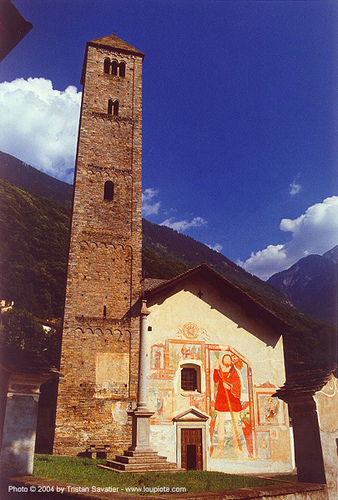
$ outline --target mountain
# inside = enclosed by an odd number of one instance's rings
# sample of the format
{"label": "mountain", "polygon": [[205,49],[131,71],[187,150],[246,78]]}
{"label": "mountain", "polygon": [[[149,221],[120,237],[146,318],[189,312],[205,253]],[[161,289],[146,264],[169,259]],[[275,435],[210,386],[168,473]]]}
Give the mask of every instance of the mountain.
{"label": "mountain", "polygon": [[274,286],[290,298],[293,304],[300,310],[310,315],[332,323],[337,325],[337,275],[338,245],[321,256],[319,255],[310,255],[302,259],[288,269],[271,276],[267,282]]}
{"label": "mountain", "polygon": [[169,279],[203,262],[207,264],[265,305],[274,309],[278,304],[290,306],[290,301],[274,287],[262,281],[258,278],[248,273],[220,253],[197,241],[190,237],[177,232],[170,228],[152,223],[143,218],[143,273],[144,277]]}
{"label": "mountain", "polygon": [[338,245],[336,245],[336,246],[322,255],[322,257],[323,257],[332,261],[338,264]]}
{"label": "mountain", "polygon": [[[70,215],[70,207],[47,198],[35,196],[3,179],[0,183],[0,232],[2,236],[0,244],[0,269],[1,299],[14,300],[17,306],[24,308],[41,318],[62,317],[68,247]],[[307,317],[296,309],[287,297],[272,285],[264,282],[248,273],[221,254],[187,236],[178,233],[169,228],[143,220],[143,272],[146,277],[168,279],[204,261],[252,297],[265,308],[288,325],[284,335],[284,342],[289,354],[288,358],[291,364],[310,363],[318,365],[324,361],[331,364],[334,358],[336,340],[334,330],[331,326]],[[44,189],[44,195],[48,197],[48,189]],[[27,183],[31,185],[30,180],[26,179]]]}
{"label": "mountain", "polygon": [[[11,184],[7,180],[0,179],[0,231],[2,236],[0,244],[0,274],[2,299],[15,300],[16,304],[41,317],[62,316],[67,258],[71,208],[49,199],[32,195],[26,191]],[[155,225],[143,219],[143,268],[144,276],[162,279],[169,279],[199,264],[205,262],[264,304],[273,308],[273,303],[288,305],[288,299],[276,289],[249,274],[222,255],[189,237],[178,233],[166,227]]]}
{"label": "mountain", "polygon": [[[271,286],[266,284],[257,278],[251,275],[222,255],[190,237],[179,233],[169,228],[155,224],[143,219],[143,273],[145,277],[169,279],[203,262],[208,264],[221,274],[232,280],[240,287],[247,291],[252,289],[264,303],[269,302],[270,298],[278,303],[288,303],[287,298]],[[23,189],[32,195],[48,198],[70,206],[72,198],[72,186],[57,180],[39,171],[33,167],[10,155],[0,152],[0,178],[5,179],[15,186]],[[37,219],[42,215],[39,211],[36,215]],[[16,218],[18,212],[11,216]],[[24,225],[24,220],[19,222]],[[62,240],[67,236],[63,235]],[[13,252],[17,251],[14,247]]]}
{"label": "mountain", "polygon": [[52,199],[57,202],[71,206],[72,200],[73,186],[47,175],[24,162],[6,153],[0,151],[0,178],[7,180],[12,184],[27,191],[30,194]]}

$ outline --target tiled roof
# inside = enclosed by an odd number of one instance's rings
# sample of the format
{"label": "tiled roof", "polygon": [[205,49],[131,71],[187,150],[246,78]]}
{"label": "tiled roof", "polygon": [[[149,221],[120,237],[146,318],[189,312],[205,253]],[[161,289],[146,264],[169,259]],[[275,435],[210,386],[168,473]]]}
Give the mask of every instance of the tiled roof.
{"label": "tiled roof", "polygon": [[32,28],[32,24],[26,21],[10,0],[0,2],[1,10],[1,18],[0,41],[0,61],[2,61],[27,34]]}
{"label": "tiled roof", "polygon": [[112,35],[93,40],[88,42],[89,45],[92,45],[112,48],[122,52],[134,54],[144,57],[144,54],[140,51],[119,38],[113,33]]}
{"label": "tiled roof", "polygon": [[152,278],[145,278],[143,282],[143,290],[146,292],[153,290],[159,286],[167,282],[168,280]]}
{"label": "tiled roof", "polygon": [[144,280],[150,283],[144,289],[146,299],[150,301],[154,300],[157,295],[164,293],[170,294],[174,290],[176,286],[193,277],[197,276],[201,278],[218,289],[221,293],[230,297],[236,302],[241,304],[246,310],[255,311],[256,318],[264,322],[267,322],[273,326],[277,332],[281,333],[289,326],[286,320],[279,317],[272,311],[268,309],[258,301],[225,277],[214,270],[208,265],[203,263],[169,280]]}
{"label": "tiled roof", "polygon": [[332,367],[332,369],[324,368],[317,368],[312,370],[308,370],[300,372],[296,372],[287,377],[287,380],[283,386],[275,392],[280,399],[288,399],[289,396],[304,394],[313,394],[322,389],[331,378],[337,367]]}

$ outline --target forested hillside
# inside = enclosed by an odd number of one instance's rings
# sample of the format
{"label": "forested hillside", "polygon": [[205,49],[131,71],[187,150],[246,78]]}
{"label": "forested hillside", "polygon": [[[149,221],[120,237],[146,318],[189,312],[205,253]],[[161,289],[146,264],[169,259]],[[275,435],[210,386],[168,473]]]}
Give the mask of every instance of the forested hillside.
{"label": "forested hillside", "polygon": [[42,172],[20,160],[6,153],[0,151],[0,178],[8,181],[15,186],[23,189],[33,195],[45,197],[66,205],[71,206],[72,200],[73,186],[71,185],[56,179]]}
{"label": "forested hillside", "polygon": [[40,318],[61,317],[64,298],[70,214],[70,208],[46,198],[36,197],[0,178],[0,265],[1,299],[14,300],[16,305]]}
{"label": "forested hillside", "polygon": [[290,302],[287,297],[274,287],[253,276],[221,254],[190,237],[177,232],[167,227],[155,224],[143,219],[143,272],[146,277],[169,279],[186,270],[194,267],[203,262],[207,264],[258,300],[264,305],[277,311],[279,305],[290,306]]}
{"label": "forested hillside", "polygon": [[[62,317],[64,299],[70,216],[70,208],[46,198],[35,197],[4,180],[0,180],[0,231],[1,235],[0,258],[0,278],[2,298],[14,300],[16,309],[24,309],[40,318]],[[247,273],[226,258],[192,239],[167,228],[143,221],[144,233],[143,259],[144,263],[144,274],[149,277],[170,278],[198,264],[203,260],[268,309],[286,322],[289,326],[284,338],[290,353],[289,359],[294,363],[310,362],[317,364],[324,361],[330,363],[335,356],[335,338],[334,331],[330,326],[309,318],[295,309],[281,292]]]}

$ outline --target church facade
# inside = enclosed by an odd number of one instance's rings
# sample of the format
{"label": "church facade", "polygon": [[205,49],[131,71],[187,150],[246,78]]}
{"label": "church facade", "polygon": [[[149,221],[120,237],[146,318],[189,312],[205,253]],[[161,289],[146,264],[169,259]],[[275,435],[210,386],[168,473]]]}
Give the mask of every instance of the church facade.
{"label": "church facade", "polygon": [[292,471],[293,466],[291,436],[287,406],[273,394],[285,380],[283,344],[277,319],[241,290],[206,265],[202,264],[178,277],[152,287],[151,279],[146,286],[147,305],[149,312],[147,334],[148,356],[148,408],[155,413],[151,420],[151,441],[161,454],[165,454],[180,467],[243,473]]}
{"label": "church facade", "polygon": [[61,361],[62,378],[59,385],[54,450],[58,454],[79,455],[96,444],[118,453],[131,445],[131,421],[127,412],[136,406],[141,300],[146,300],[149,313],[146,330],[148,407],[153,413],[150,422],[151,447],[182,468],[218,470],[228,472],[287,472],[293,469],[291,434],[286,404],[273,395],[285,380],[284,357],[282,335],[285,325],[247,293],[209,267],[203,264],[169,281],[142,280],[141,158],[142,108],[142,53],[113,35],[87,43],[82,82],[84,86],[78,146]]}

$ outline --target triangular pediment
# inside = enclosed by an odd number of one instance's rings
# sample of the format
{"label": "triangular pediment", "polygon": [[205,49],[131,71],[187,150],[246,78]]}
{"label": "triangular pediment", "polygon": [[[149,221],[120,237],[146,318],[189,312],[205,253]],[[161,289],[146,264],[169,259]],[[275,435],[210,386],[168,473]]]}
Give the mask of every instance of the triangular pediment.
{"label": "triangular pediment", "polygon": [[173,421],[178,421],[183,422],[190,421],[206,421],[210,418],[209,415],[194,407],[190,407],[190,408],[176,415],[173,419]]}

